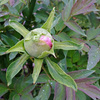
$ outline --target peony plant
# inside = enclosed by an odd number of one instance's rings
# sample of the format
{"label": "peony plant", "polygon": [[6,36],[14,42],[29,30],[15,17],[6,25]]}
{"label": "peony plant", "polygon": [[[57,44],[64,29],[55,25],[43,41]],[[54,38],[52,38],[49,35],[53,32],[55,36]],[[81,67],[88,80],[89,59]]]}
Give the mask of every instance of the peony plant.
{"label": "peony plant", "polygon": [[75,90],[77,90],[77,85],[73,78],[69,75],[64,72],[59,66],[59,65],[52,61],[51,60],[51,59],[47,56],[52,55],[55,57],[54,49],[72,50],[79,50],[83,48],[83,43],[82,45],[74,43],[75,42],[69,41],[65,41],[59,42],[55,41],[50,33],[53,22],[55,10],[55,8],[54,7],[50,14],[47,20],[42,26],[41,28],[37,28],[30,31],[29,31],[21,24],[15,21],[10,20],[9,23],[9,25],[22,35],[25,38],[21,40],[16,44],[5,52],[5,53],[18,52],[23,52],[22,56],[15,61],[10,64],[7,69],[7,71],[6,75],[7,81],[9,86],[12,82],[13,77],[22,69],[23,65],[26,61],[26,60],[30,58],[31,60],[35,65],[32,76],[33,82],[35,84],[43,66],[43,60],[45,60],[48,67],[49,72],[51,75],[53,79],[62,84],[68,87],[70,87],[74,89]]}
{"label": "peony plant", "polygon": [[[92,100],[100,99],[100,89],[99,79],[100,73],[99,69],[100,63],[100,40],[99,13],[99,0],[54,0],[53,2],[49,0],[45,1],[46,0],[1,0],[0,5],[1,6],[0,13],[0,57],[0,62],[1,60],[0,67],[0,99],[18,100],[60,100],[80,100],[82,99],[87,100],[94,99]],[[42,26],[41,23],[46,20],[48,11],[51,10],[51,6],[56,6],[56,12],[54,7],[46,21]],[[23,23],[23,25],[18,22],[19,21]],[[54,13],[57,15],[54,18]],[[41,27],[34,28],[36,27],[41,25]],[[83,46],[81,43],[84,43],[84,49]],[[15,33],[21,34],[19,35]],[[9,21],[7,20],[12,19]],[[26,29],[33,29],[29,30]],[[13,31],[16,30],[17,32]],[[6,73],[6,78],[5,76]]]}

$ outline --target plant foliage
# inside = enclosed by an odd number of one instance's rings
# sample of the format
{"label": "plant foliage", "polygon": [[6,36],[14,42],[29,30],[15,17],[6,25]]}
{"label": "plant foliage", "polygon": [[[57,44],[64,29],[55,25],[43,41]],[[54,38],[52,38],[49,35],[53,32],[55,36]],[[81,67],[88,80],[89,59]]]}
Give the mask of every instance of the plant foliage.
{"label": "plant foliage", "polygon": [[[0,100],[93,100],[100,99],[100,40],[100,1],[98,0],[0,0]],[[39,52],[41,54],[35,54]]]}

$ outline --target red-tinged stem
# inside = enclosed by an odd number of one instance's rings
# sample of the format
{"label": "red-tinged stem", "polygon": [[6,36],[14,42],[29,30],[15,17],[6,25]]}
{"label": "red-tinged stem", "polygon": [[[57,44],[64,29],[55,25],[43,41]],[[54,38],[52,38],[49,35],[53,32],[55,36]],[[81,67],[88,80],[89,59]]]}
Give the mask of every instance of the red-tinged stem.
{"label": "red-tinged stem", "polygon": [[[53,80],[44,67],[42,65],[42,68],[46,74],[49,78],[49,79]],[[34,64],[34,61],[31,56],[30,59]]]}
{"label": "red-tinged stem", "polygon": [[65,28],[65,24],[62,28],[57,34],[60,34],[63,30]]}
{"label": "red-tinged stem", "polygon": [[42,68],[48,77],[52,80],[53,80],[44,67],[42,65]]}

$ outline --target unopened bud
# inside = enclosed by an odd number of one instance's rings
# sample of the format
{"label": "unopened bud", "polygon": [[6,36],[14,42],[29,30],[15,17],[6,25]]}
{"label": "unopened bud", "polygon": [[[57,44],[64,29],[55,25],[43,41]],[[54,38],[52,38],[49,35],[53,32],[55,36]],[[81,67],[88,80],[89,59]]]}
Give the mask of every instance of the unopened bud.
{"label": "unopened bud", "polygon": [[52,47],[53,43],[52,45],[53,40],[51,35],[47,30],[40,28],[36,28],[38,29],[35,29],[28,33],[24,40],[24,46],[26,51],[29,55],[33,57],[37,57],[38,59],[39,55],[40,57],[42,53],[46,51],[49,51]]}

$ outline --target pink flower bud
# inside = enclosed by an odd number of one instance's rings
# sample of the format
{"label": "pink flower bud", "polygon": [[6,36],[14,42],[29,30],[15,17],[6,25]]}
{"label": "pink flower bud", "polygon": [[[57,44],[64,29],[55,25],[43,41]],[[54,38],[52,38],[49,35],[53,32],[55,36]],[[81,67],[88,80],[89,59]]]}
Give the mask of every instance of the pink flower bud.
{"label": "pink flower bud", "polygon": [[50,38],[46,36],[42,35],[40,38],[41,41],[44,41],[48,46],[49,44],[50,50],[52,47],[52,43]]}
{"label": "pink flower bud", "polygon": [[50,33],[46,30],[42,28],[37,28],[33,30],[28,33],[24,40],[24,46],[26,51],[30,56],[38,58],[42,58],[46,57],[49,53],[50,50],[52,50],[53,43],[53,39]]}

